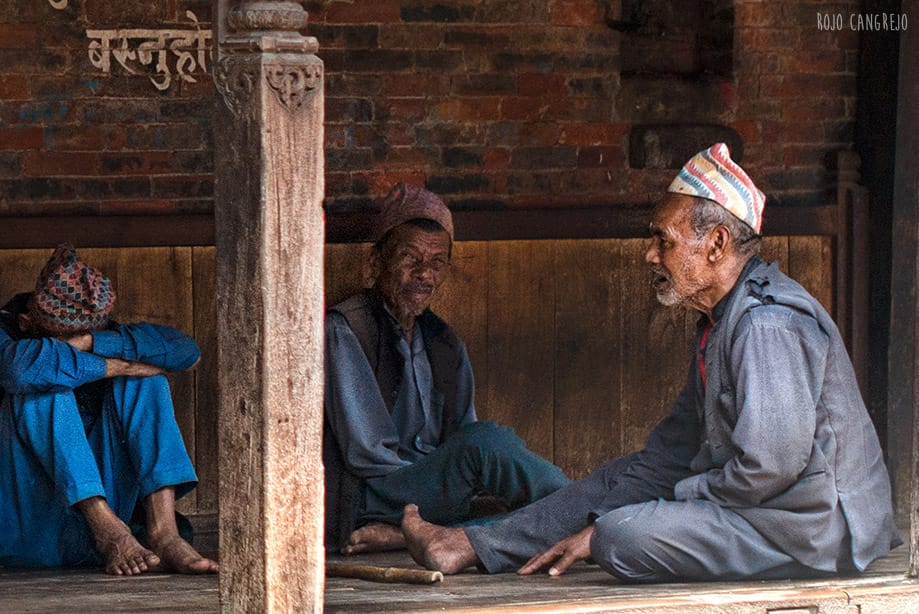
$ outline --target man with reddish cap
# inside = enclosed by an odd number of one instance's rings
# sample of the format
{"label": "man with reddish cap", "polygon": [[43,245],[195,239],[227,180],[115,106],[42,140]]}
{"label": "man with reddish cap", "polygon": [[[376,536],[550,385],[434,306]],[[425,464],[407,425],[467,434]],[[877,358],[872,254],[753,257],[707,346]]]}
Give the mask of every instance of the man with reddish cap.
{"label": "man with reddish cap", "polygon": [[[115,325],[110,318],[116,295],[107,276],[81,260],[71,245],[60,244],[40,274],[34,292],[19,294],[0,310],[0,566],[58,566],[103,565],[110,575],[134,575],[153,570],[193,573],[217,572],[217,564],[199,554],[179,533],[174,501],[194,488],[197,479],[175,420],[166,373],[192,368],[201,357],[196,342],[175,329],[146,323]],[[128,525],[137,510],[144,528],[135,536]]]}
{"label": "man with reddish cap", "polygon": [[326,548],[347,554],[405,547],[399,524],[405,504],[416,502],[425,518],[443,524],[455,524],[502,509],[521,507],[570,483],[559,468],[529,451],[510,428],[476,420],[472,371],[466,349],[451,327],[428,309],[433,298],[446,279],[449,270],[454,234],[451,212],[435,194],[416,186],[399,184],[384,198],[376,227],[370,259],[373,287],[331,308],[326,319],[326,364],[324,458],[326,469]]}
{"label": "man with reddish cap", "polygon": [[547,568],[549,575],[561,575],[575,562],[590,558],[611,574],[626,582],[660,582],[803,577],[859,572],[899,542],[893,519],[889,480],[876,434],[861,398],[843,341],[828,313],[801,286],[758,257],[764,197],[721,142],[689,159],[653,212],[650,228],[653,239],[645,257],[652,272],[652,286],[660,303],[694,309],[701,314],[688,379],[669,416],[655,427],[643,450],[605,463],[588,477],[490,524],[463,528],[440,527],[421,519],[413,506],[407,506],[402,528],[416,562],[452,574],[474,565],[490,573],[516,570],[525,576]]}

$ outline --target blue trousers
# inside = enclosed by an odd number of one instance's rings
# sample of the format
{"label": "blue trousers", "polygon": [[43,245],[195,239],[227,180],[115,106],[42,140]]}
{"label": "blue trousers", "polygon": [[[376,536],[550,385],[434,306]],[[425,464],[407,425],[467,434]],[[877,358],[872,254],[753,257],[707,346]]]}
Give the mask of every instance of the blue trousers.
{"label": "blue trousers", "polygon": [[523,440],[515,436],[511,428],[488,422],[475,422],[465,426],[431,453],[410,465],[384,476],[365,479],[357,516],[357,526],[373,522],[399,524],[404,506],[409,503],[417,504],[422,518],[438,524],[456,524],[469,520],[471,502],[477,494],[504,498],[513,509],[540,499],[571,482],[560,469],[527,449]]}
{"label": "blue trousers", "polygon": [[169,485],[175,487],[177,498],[189,492],[198,481],[176,422],[168,383],[164,375],[145,378],[113,378],[99,415],[87,432],[72,391],[23,395],[5,394],[0,409],[0,566],[54,566],[95,565],[101,562],[85,519],[72,505],[91,496],[103,496],[118,517],[128,523],[138,499]]}

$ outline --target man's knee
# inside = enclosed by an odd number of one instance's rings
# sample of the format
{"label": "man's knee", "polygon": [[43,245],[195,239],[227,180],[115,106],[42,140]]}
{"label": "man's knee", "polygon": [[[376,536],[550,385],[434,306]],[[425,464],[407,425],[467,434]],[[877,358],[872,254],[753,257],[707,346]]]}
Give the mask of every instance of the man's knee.
{"label": "man's knee", "polygon": [[620,508],[601,517],[594,523],[594,533],[591,539],[591,556],[599,566],[622,581],[631,582],[652,582],[666,580],[669,576],[654,553],[660,548],[659,537],[659,526],[656,531],[652,523],[646,522],[641,513],[641,504]]}
{"label": "man's knee", "polygon": [[9,405],[14,422],[18,425],[25,423],[39,423],[59,412],[74,412],[74,416],[79,414],[75,395],[71,389],[57,392],[47,392],[27,394],[14,394],[9,396]]}
{"label": "man's knee", "polygon": [[466,446],[491,451],[502,452],[510,447],[519,445],[521,441],[514,433],[512,428],[492,422],[475,422],[464,426],[456,435]]}

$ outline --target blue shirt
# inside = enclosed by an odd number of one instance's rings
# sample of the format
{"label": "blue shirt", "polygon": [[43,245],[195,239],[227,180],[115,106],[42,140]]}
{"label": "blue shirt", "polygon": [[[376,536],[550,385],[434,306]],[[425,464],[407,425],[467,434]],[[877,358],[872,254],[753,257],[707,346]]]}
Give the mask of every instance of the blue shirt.
{"label": "blue shirt", "polygon": [[[374,374],[357,338],[342,315],[331,311],[326,318],[325,410],[331,427],[350,471],[360,478],[379,477],[410,464],[432,451],[439,445],[443,414],[443,395],[434,388],[431,369],[420,327],[414,324],[411,346],[404,335],[400,335],[397,349],[404,360],[401,383],[391,415],[384,401]],[[462,347],[462,358],[457,387],[457,421],[460,425],[475,422],[473,374],[466,350]]]}
{"label": "blue shirt", "polygon": [[66,342],[51,338],[16,338],[0,326],[0,387],[8,393],[17,394],[70,390],[104,377],[106,370],[105,358],[116,358],[158,366],[168,371],[179,371],[191,367],[200,358],[200,352],[194,340],[174,328],[142,322],[119,325],[112,330],[93,331],[93,352],[81,352]]}

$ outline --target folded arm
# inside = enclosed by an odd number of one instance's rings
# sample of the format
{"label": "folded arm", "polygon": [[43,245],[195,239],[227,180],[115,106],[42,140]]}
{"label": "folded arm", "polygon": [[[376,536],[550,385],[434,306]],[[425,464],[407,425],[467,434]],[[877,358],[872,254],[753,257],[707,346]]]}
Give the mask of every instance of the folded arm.
{"label": "folded arm", "polygon": [[197,363],[200,353],[194,340],[173,328],[145,323],[121,325],[110,331],[97,331],[63,340],[52,338],[31,338],[15,340],[0,328],[0,388],[14,394],[22,394],[73,389],[90,382],[107,377],[124,376],[147,376],[187,369]]}

